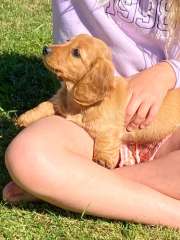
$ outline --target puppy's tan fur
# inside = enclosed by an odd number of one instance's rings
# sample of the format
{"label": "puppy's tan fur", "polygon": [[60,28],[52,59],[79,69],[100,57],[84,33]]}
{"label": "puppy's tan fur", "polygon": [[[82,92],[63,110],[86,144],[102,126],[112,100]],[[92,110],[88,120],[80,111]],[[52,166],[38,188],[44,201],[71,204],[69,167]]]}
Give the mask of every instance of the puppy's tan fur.
{"label": "puppy's tan fur", "polygon": [[[54,72],[63,82],[63,87],[49,100],[40,104],[36,107],[20,116],[17,121],[20,126],[27,126],[31,123],[41,118],[55,114],[58,114],[79,125],[85,129],[94,140],[94,153],[93,160],[106,167],[113,168],[117,165],[119,157],[119,150],[121,142],[131,142],[146,143],[160,140],[177,129],[180,123],[180,90],[178,89],[169,91],[163,102],[159,112],[152,123],[146,129],[138,129],[128,133],[124,125],[125,111],[128,101],[128,96],[127,92],[128,86],[128,81],[123,78],[114,76],[114,68],[112,62],[110,50],[105,43],[98,39],[87,35],[79,35],[68,42],[60,45],[52,45],[48,47],[52,52],[44,56],[44,62],[48,69]],[[78,49],[80,56],[74,56],[74,49]]]}

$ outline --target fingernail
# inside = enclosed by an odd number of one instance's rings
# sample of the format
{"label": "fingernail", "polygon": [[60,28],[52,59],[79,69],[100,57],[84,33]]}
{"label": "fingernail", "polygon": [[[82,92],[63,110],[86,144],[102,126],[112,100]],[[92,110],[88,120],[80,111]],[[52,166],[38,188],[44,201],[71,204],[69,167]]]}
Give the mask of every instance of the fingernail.
{"label": "fingernail", "polygon": [[134,128],[132,126],[128,126],[127,128],[127,132],[128,130],[129,132],[133,130]]}
{"label": "fingernail", "polygon": [[144,127],[146,126],[142,124],[141,126],[140,124],[140,129],[146,128]]}

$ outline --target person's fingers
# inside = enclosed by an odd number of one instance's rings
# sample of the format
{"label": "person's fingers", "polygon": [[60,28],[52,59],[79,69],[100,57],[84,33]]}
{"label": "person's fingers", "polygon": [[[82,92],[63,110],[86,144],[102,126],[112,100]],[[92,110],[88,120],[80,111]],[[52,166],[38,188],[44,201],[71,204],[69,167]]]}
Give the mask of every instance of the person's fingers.
{"label": "person's fingers", "polygon": [[133,95],[132,96],[130,100],[126,109],[125,122],[126,126],[128,126],[128,125],[131,121],[131,120],[138,109],[141,103],[141,99],[138,98]]}
{"label": "person's fingers", "polygon": [[134,117],[130,123],[128,127],[128,129],[132,129],[137,128],[143,123],[144,123],[147,116],[151,107],[151,105],[148,105],[150,104],[146,101],[147,102],[143,102],[138,109]]}
{"label": "person's fingers", "polygon": [[148,113],[147,117],[144,122],[140,125],[140,128],[144,128],[148,126],[153,120],[157,114],[159,110],[160,106],[159,104],[153,104],[150,109]]}

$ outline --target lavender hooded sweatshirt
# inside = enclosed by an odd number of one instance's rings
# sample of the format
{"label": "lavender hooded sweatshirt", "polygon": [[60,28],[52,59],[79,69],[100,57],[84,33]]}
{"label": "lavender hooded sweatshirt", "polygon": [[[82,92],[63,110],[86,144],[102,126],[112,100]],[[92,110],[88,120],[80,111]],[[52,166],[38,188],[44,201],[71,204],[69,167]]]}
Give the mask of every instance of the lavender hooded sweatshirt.
{"label": "lavender hooded sweatshirt", "polygon": [[167,0],[114,0],[106,1],[106,4],[101,4],[100,1],[94,0],[52,0],[53,12],[53,26],[54,42],[56,43],[68,40],[73,36],[82,33],[90,34],[105,41],[112,50],[114,64],[118,73],[124,76],[130,76],[159,62],[165,60],[173,67],[176,75],[176,87],[180,87],[180,39],[176,39],[171,45],[167,47],[167,23],[166,18],[168,9],[167,8]]}

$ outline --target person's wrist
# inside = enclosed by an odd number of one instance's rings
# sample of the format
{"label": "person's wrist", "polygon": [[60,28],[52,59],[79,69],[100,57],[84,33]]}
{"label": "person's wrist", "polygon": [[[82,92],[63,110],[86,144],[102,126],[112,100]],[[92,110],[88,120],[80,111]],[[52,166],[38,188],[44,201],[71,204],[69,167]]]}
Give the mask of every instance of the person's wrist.
{"label": "person's wrist", "polygon": [[164,80],[166,80],[166,82],[167,90],[171,90],[171,89],[175,88],[176,84],[176,75],[174,70],[172,66],[166,61],[163,61],[157,65],[160,65],[162,67],[161,71],[163,75]]}

